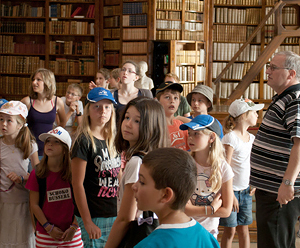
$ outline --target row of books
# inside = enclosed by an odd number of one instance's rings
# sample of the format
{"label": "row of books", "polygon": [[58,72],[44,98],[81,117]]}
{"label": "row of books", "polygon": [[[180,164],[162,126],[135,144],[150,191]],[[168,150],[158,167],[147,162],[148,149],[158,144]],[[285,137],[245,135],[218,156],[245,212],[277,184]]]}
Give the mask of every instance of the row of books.
{"label": "row of books", "polygon": [[119,15],[121,14],[120,7],[119,5],[115,6],[104,6],[103,11],[103,15],[106,16]]}
{"label": "row of books", "polygon": [[45,44],[41,44],[37,43],[34,41],[29,41],[22,43],[18,43],[14,42],[14,36],[12,36],[0,35],[0,53],[8,53],[27,54],[45,54]]}
{"label": "row of books", "polygon": [[147,28],[125,28],[127,29],[123,29],[123,40],[147,40],[148,35],[147,32]]}
{"label": "row of books", "polygon": [[120,16],[115,16],[111,17],[108,17],[104,18],[104,28],[115,27],[119,27],[120,25]]}
{"label": "row of books", "polygon": [[95,5],[89,5],[87,9],[85,9],[82,7],[77,7],[71,4],[53,4],[49,6],[49,17],[54,17],[77,18],[94,18],[95,16]]}
{"label": "row of books", "polygon": [[203,27],[204,27],[203,23],[195,22],[185,22],[185,30],[188,30],[193,31],[191,30],[199,31],[203,31]]}
{"label": "row of books", "polygon": [[103,38],[106,39],[112,38],[113,39],[119,39],[120,37],[120,29],[103,29]]}
{"label": "row of books", "polygon": [[86,55],[93,56],[95,53],[95,44],[94,42],[86,41],[77,41],[79,42],[73,41],[56,40],[54,41],[50,41],[50,54],[56,54],[75,55]]}
{"label": "row of books", "polygon": [[159,29],[181,29],[181,21],[165,20],[157,20],[156,23],[156,28]]}
{"label": "row of books", "polygon": [[120,40],[104,40],[103,45],[103,49],[106,50],[120,50],[121,46],[120,45]]}
{"label": "row of books", "polygon": [[246,40],[247,30],[247,26],[243,26],[223,25],[214,25],[215,28],[213,32],[213,39],[214,41],[227,42],[245,42]]}
{"label": "row of books", "polygon": [[119,64],[119,54],[116,52],[108,52],[104,53],[104,65],[113,66],[118,66]]}
{"label": "row of books", "polygon": [[[195,67],[193,66],[176,66],[175,71],[176,75],[178,75],[180,82],[186,82],[195,81]],[[204,82],[205,80],[205,67],[203,66],[198,66],[196,67],[197,73],[197,82]]]}
{"label": "row of books", "polygon": [[[157,11],[156,12],[156,19],[181,19],[181,12],[171,11],[163,11],[159,10]],[[189,14],[191,14],[190,12]]]}
{"label": "row of books", "polygon": [[123,15],[123,26],[147,26],[147,16],[146,14],[144,15]]}
{"label": "row of books", "polygon": [[123,54],[147,54],[147,42],[122,42],[122,50]]}
{"label": "row of books", "polygon": [[[268,43],[273,39],[274,35],[274,26],[265,26],[265,43]],[[282,42],[285,43],[290,43],[299,44],[299,37],[288,37]]]}
{"label": "row of books", "polygon": [[181,31],[179,30],[157,30],[156,33],[156,39],[159,40],[181,40]]}
{"label": "row of books", "polygon": [[45,61],[40,59],[40,57],[32,56],[0,56],[0,73],[31,73],[36,70],[36,69],[41,67],[45,67]]}
{"label": "row of books", "polygon": [[[241,43],[214,43],[213,46],[213,60],[229,61],[233,57],[243,44]],[[237,61],[256,61],[260,53],[261,48],[260,45],[250,45],[249,43],[237,59]]]}
{"label": "row of books", "polygon": [[218,23],[225,23],[246,24],[251,24],[251,25],[255,24],[259,24],[261,19],[261,9],[255,8],[240,9],[226,8],[215,8],[215,22]]}
{"label": "row of books", "polygon": [[190,31],[186,30],[184,33],[183,38],[185,40],[189,40],[204,41],[204,35],[203,31]]}
{"label": "row of books", "polygon": [[50,34],[61,34],[65,35],[70,34],[75,34],[86,35],[88,34],[93,35],[94,33],[94,23],[83,22],[77,21],[61,21],[55,20],[54,22],[52,18],[52,21],[49,22],[49,30]]}
{"label": "row of books", "polygon": [[[221,6],[221,4],[228,5],[252,5],[257,6],[255,5],[260,5],[262,4],[261,0],[214,0],[214,4],[216,5],[220,4]],[[273,1],[275,0],[270,0]],[[269,0],[265,0],[267,1]]]}
{"label": "row of books", "polygon": [[2,95],[3,94],[23,95],[28,95],[29,91],[29,86],[31,85],[31,81],[29,77],[23,78],[25,77],[15,77],[5,76],[1,76],[0,81],[0,86]]}
{"label": "row of books", "polygon": [[193,89],[194,89],[195,85],[194,83],[182,83],[183,88],[183,92],[180,94],[183,95],[185,98],[189,92],[190,93]]}
{"label": "row of books", "polygon": [[60,58],[56,58],[56,60],[54,61],[49,61],[49,68],[54,74],[69,75],[81,75],[94,76],[95,74],[95,64],[94,59],[88,58],[83,58],[76,60],[72,59]]}
{"label": "row of books", "polygon": [[182,0],[157,0],[156,3],[156,9],[169,9],[178,10],[182,10]]}
{"label": "row of books", "polygon": [[203,21],[203,13],[202,13],[186,12],[185,15],[185,19],[186,21],[190,20],[197,21]]}
{"label": "row of books", "polygon": [[39,34],[43,34],[45,31],[45,23],[43,22],[18,22],[8,21],[4,21],[3,21],[1,26],[0,24],[0,32],[3,33],[22,33]]}
{"label": "row of books", "polygon": [[137,14],[148,13],[148,3],[146,2],[133,2],[127,3],[129,2],[124,2],[123,5],[123,14]]}
{"label": "row of books", "polygon": [[204,10],[204,1],[202,0],[185,0],[185,10],[194,11],[203,12]]}
{"label": "row of books", "polygon": [[[222,78],[224,79],[241,80],[253,64],[254,63],[234,63],[233,65],[229,67],[225,74]],[[214,62],[213,65],[212,73],[213,78],[215,78],[220,74],[227,64],[228,63]]]}
{"label": "row of books", "polygon": [[[292,7],[284,7],[282,10],[282,24],[287,25],[298,25],[298,16],[296,8]],[[266,24],[269,24],[274,25],[275,23],[275,16],[273,13],[267,21]],[[267,13],[273,8],[271,7],[266,7],[265,11],[267,15]]]}
{"label": "row of books", "polygon": [[[95,0],[76,0],[76,2],[95,2]],[[64,0],[62,1],[68,2],[74,2],[74,0]],[[61,1],[62,0],[50,0],[53,2],[57,1]]]}
{"label": "row of books", "polygon": [[44,7],[34,7],[27,3],[23,3],[19,5],[19,4],[13,6],[9,4],[8,5],[2,4],[1,5],[1,14],[0,16],[19,17],[44,17],[45,15]]}
{"label": "row of books", "polygon": [[201,49],[197,51],[193,50],[176,50],[176,64],[187,63],[191,63],[195,64],[196,63],[200,64],[204,64],[205,54],[205,53],[204,49]]}

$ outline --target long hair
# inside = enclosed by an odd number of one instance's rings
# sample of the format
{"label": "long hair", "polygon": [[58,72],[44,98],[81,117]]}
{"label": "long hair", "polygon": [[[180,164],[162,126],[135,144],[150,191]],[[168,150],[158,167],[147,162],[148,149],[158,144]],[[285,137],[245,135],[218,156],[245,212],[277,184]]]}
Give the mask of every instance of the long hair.
{"label": "long hair", "polygon": [[[139,153],[143,155],[157,148],[169,146],[169,138],[165,115],[164,110],[160,103],[156,100],[145,97],[137,97],[129,102],[121,114],[120,120],[118,124],[118,129],[115,141],[116,148],[118,152],[125,151],[125,156],[128,161],[133,155]],[[123,121],[128,108],[133,106],[137,109],[140,114],[139,133],[139,137],[135,145],[130,148],[129,142],[123,138],[121,129]]]}
{"label": "long hair", "polygon": [[[63,157],[61,163],[62,166],[61,175],[62,180],[66,181],[70,183],[71,183],[71,166],[70,151],[68,146],[64,143],[60,141],[60,142],[63,147]],[[48,160],[48,156],[44,153],[43,157],[40,162],[36,167],[36,176],[40,178],[44,178],[48,176],[49,170],[48,166],[47,165]]]}
{"label": "long hair", "polygon": [[[103,130],[102,130],[106,143],[109,153],[112,158],[117,156],[116,148],[115,147],[114,142],[116,134],[116,117],[114,108],[112,103],[111,102],[111,107],[112,111],[110,120],[106,123]],[[96,152],[97,148],[94,139],[92,132],[90,128],[91,122],[89,110],[90,106],[90,102],[88,102],[85,107],[83,116],[83,120],[82,125],[81,125],[77,128],[75,140],[73,144],[73,146],[75,142],[80,142],[80,138],[83,134],[91,143],[93,151]]]}
{"label": "long hair", "polygon": [[226,134],[232,131],[233,131],[237,124],[238,123],[245,117],[247,117],[250,112],[251,111],[248,111],[236,117],[234,117],[230,115],[227,116],[224,120],[223,131],[224,129],[224,134]]}
{"label": "long hair", "polygon": [[[216,134],[215,133],[215,138],[211,145],[208,157],[208,161],[207,161],[211,166],[211,174],[209,180],[210,183],[213,191],[216,192],[221,188],[222,182],[222,178],[221,174],[220,167],[223,161],[225,161],[224,153],[224,149],[221,141],[218,135]],[[199,131],[202,132],[206,135],[211,135],[212,131],[208,129],[204,129],[204,130]],[[195,158],[195,151],[190,154]]]}
{"label": "long hair", "polygon": [[[55,77],[53,72],[47,69],[43,68],[40,68],[33,72],[30,78],[31,82],[32,82],[34,78],[37,73],[40,73],[42,79],[44,83],[44,93],[46,93],[46,98],[50,101],[55,94],[56,92],[56,82]],[[29,96],[33,99],[37,99],[38,95],[37,93],[33,91],[32,84],[30,84],[29,91]]]}

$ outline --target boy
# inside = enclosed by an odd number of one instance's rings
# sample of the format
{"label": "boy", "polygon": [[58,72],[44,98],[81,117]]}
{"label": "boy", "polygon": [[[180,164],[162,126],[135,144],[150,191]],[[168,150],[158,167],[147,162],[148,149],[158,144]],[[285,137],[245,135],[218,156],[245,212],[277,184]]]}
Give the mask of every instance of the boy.
{"label": "boy", "polygon": [[121,68],[115,68],[117,69],[113,69],[110,74],[110,77],[108,81],[109,81],[109,88],[111,91],[116,89],[116,90],[120,89],[120,85],[121,81],[120,80],[120,76]]}
{"label": "boy", "polygon": [[143,163],[140,168],[139,176],[139,180],[132,186],[139,210],[155,212],[158,217],[160,225],[146,238],[136,245],[135,248],[160,247],[172,247],[176,248],[183,247],[196,248],[207,247],[219,247],[217,240],[197,222],[192,218],[188,217],[184,212],[185,205],[191,196],[196,186],[197,180],[197,169],[194,159],[186,152],[179,149],[171,148],[158,148],[148,153],[143,159]]}
{"label": "boy", "polygon": [[[82,123],[83,105],[80,99],[83,93],[83,89],[79,84],[73,83],[75,84],[70,84],[67,89],[66,96],[61,98],[64,103],[64,105],[66,116],[67,122],[65,128],[69,133],[72,131],[72,127],[75,121],[76,116],[77,118],[78,127]],[[59,120],[57,116],[56,121],[56,125],[59,126]]]}
{"label": "boy", "polygon": [[187,139],[188,137],[187,131],[183,131],[178,128],[183,122],[174,118],[174,115],[178,108],[180,101],[180,94],[183,90],[183,88],[179,83],[175,83],[168,81],[163,83],[157,88],[156,93],[156,97],[163,107],[164,108],[170,137],[170,142],[172,147],[178,148],[186,151],[189,150]]}

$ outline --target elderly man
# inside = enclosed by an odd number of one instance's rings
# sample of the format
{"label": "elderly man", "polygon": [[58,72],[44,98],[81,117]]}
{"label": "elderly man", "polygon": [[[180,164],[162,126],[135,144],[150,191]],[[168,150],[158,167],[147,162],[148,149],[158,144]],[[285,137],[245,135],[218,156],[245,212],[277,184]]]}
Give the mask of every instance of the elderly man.
{"label": "elderly man", "polygon": [[250,184],[257,188],[255,195],[256,197],[256,212],[258,239],[258,248],[290,248],[295,247],[295,226],[297,218],[300,214],[300,198],[296,197],[295,193],[300,190],[300,178],[299,174],[300,168],[300,86],[300,56],[292,52],[287,51],[275,54],[269,65],[267,65],[268,85],[274,89],[276,93],[264,117],[255,139],[252,149],[251,156],[251,171]]}

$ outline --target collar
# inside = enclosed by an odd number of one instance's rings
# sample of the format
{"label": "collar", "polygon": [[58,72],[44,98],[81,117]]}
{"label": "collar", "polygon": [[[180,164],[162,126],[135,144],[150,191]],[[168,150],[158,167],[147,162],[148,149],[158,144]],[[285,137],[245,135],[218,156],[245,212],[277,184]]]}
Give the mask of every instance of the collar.
{"label": "collar", "polygon": [[279,99],[292,92],[296,91],[300,91],[300,83],[293,85],[289,87],[285,90],[279,95],[278,94],[274,95],[272,99],[273,101]]}

